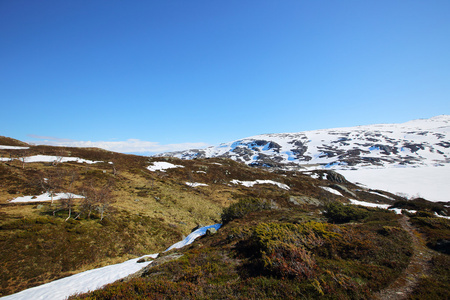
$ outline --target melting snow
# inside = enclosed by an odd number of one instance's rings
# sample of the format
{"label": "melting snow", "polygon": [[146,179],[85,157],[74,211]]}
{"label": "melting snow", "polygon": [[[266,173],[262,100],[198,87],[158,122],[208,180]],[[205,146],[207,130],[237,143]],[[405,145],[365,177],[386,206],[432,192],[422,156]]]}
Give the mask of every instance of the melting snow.
{"label": "melting snow", "polygon": [[[16,203],[36,202],[51,201],[52,199],[51,194],[49,193],[45,193],[40,195],[34,196],[26,196],[18,197],[9,201],[9,202]],[[84,196],[68,193],[55,193],[53,196],[53,200],[57,200],[66,199],[70,197],[77,199],[78,198],[84,198]]]}
{"label": "melting snow", "polygon": [[148,170],[153,171],[160,171],[165,172],[166,169],[175,168],[184,168],[184,166],[180,165],[176,165],[171,163],[165,162],[153,162],[153,165],[147,167]]}
{"label": "melting snow", "polygon": [[272,184],[277,186],[283,189],[287,190],[291,189],[285,184],[284,184],[270,180],[262,180],[248,181],[232,180],[231,183],[235,184],[239,184],[243,185],[247,187],[251,187],[256,184]]}
{"label": "melting snow", "polygon": [[[416,211],[415,210],[411,210],[396,208],[391,208],[389,209],[390,205],[388,204],[378,204],[362,201],[351,199],[349,199],[350,203],[355,205],[359,205],[367,207],[375,207],[383,209],[388,209],[391,211],[395,212],[397,214],[402,214],[402,210],[404,210],[410,213],[416,213]],[[436,214],[436,216],[441,217],[443,216],[441,216]]]}
{"label": "melting snow", "polygon": [[387,209],[391,206],[388,204],[378,204],[362,201],[351,199],[348,200],[352,203],[351,204],[364,206],[367,207],[375,207],[385,209]]}
{"label": "melting snow", "polygon": [[[72,161],[74,161],[78,163],[85,163],[89,164],[100,163],[103,161],[96,161],[88,160],[76,157],[64,157],[56,156],[38,155],[34,155],[36,156],[32,156],[26,157],[24,158],[25,163],[42,162],[57,162],[62,163]],[[11,160],[8,158],[1,158],[0,160]]]}
{"label": "melting snow", "polygon": [[29,147],[17,146],[16,146],[0,145],[0,149],[12,150],[16,150],[29,149]]}
{"label": "melting snow", "polygon": [[168,251],[174,249],[178,249],[190,244],[197,238],[201,236],[206,234],[207,229],[212,228],[216,229],[217,231],[221,226],[221,224],[214,224],[216,225],[212,225],[200,228],[194,231],[190,234],[183,240],[174,244],[166,250],[164,251]]}
{"label": "melting snow", "polygon": [[194,182],[186,182],[186,186],[187,185],[191,187],[204,186],[208,186],[207,184]]}
{"label": "melting snow", "polygon": [[[150,264],[152,262],[140,263],[136,263],[140,258],[147,257],[157,258],[158,254],[151,254],[126,261],[122,263],[91,270],[50,282],[46,284],[28,289],[12,295],[2,297],[2,300],[22,300],[26,299],[41,300],[60,300],[65,299],[69,296],[76,293],[82,293],[98,289],[105,285],[116,281],[136,272]],[[220,229],[221,223],[209,226],[203,227],[193,232],[183,240],[169,247],[166,251],[183,247],[192,243],[197,238],[205,234],[208,228]]]}
{"label": "melting snow", "polygon": [[340,192],[332,188],[328,187],[324,187],[320,186],[320,188],[322,188],[324,190],[339,196],[343,196]]}

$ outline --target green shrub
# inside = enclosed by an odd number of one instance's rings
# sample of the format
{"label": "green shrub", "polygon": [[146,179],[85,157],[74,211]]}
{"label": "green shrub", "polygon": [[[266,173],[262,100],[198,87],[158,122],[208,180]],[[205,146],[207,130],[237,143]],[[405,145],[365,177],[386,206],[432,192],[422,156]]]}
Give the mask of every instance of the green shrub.
{"label": "green shrub", "polygon": [[421,217],[420,211],[411,218],[411,222],[416,226],[419,227],[420,231],[425,234],[427,245],[428,247],[441,253],[450,254],[450,220],[444,218],[436,217]]}
{"label": "green shrub", "polygon": [[221,216],[222,223],[225,224],[235,219],[244,217],[246,215],[251,212],[255,212],[271,208],[270,204],[263,200],[255,198],[247,198],[240,200],[236,203],[232,204],[227,208],[224,209]]}
{"label": "green shrub", "polygon": [[266,270],[282,277],[302,279],[313,277],[317,266],[314,258],[310,250],[319,246],[323,245],[324,241],[319,235],[324,233],[324,224],[315,222],[310,222],[302,224],[292,224],[260,223],[254,230],[253,238],[261,255],[261,260]]}
{"label": "green shrub", "polygon": [[325,209],[323,213],[325,217],[327,217],[328,221],[334,223],[345,223],[353,221],[358,221],[363,219],[369,216],[368,211],[365,209],[349,205],[345,205],[339,202],[331,202],[325,206]]}

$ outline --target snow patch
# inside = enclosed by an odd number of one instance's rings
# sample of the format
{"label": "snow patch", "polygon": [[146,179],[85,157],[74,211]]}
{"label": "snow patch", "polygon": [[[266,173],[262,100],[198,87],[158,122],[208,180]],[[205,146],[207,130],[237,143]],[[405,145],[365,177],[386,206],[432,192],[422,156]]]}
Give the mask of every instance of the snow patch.
{"label": "snow patch", "polygon": [[[76,293],[83,293],[98,289],[105,285],[116,281],[136,272],[150,264],[152,262],[136,263],[140,259],[146,257],[156,258],[159,254],[146,255],[117,264],[87,271],[67,277],[42,285],[25,290],[18,293],[3,297],[2,300],[22,300],[26,299],[41,300],[62,300]],[[183,247],[192,243],[197,238],[205,234],[208,228],[220,229],[221,224],[215,224],[198,229],[190,234],[183,240],[169,247],[166,251]]]}
{"label": "snow patch", "polygon": [[16,146],[0,145],[0,149],[11,150],[22,150],[29,149],[29,147],[17,146]]}
{"label": "snow patch", "polygon": [[[58,162],[56,163],[72,162],[92,164],[104,162],[102,161],[96,161],[88,160],[76,157],[66,157],[56,156],[40,155],[36,155],[34,156],[29,156],[24,158],[24,162],[26,163],[43,162]],[[9,160],[11,160],[8,158],[1,158],[2,161]],[[22,161],[22,158],[18,159]],[[13,159],[17,159],[19,158],[15,158]]]}
{"label": "snow patch", "polygon": [[147,167],[148,170],[153,171],[160,171],[165,172],[165,170],[173,168],[184,168],[184,166],[180,165],[176,165],[171,163],[165,162],[153,162],[153,165]]}
{"label": "snow patch", "polygon": [[209,186],[207,184],[194,182],[186,182],[186,186],[187,185],[191,187],[205,186]]}
{"label": "snow patch", "polygon": [[200,228],[194,231],[181,241],[176,243],[171,246],[166,250],[164,251],[166,252],[173,249],[178,249],[190,244],[197,238],[201,236],[206,234],[206,232],[209,228],[213,228],[217,230],[221,227],[221,224],[214,224],[216,225],[212,225]]}
{"label": "snow patch", "polygon": [[[117,264],[91,270],[50,282],[46,284],[31,288],[8,296],[2,297],[2,300],[22,300],[26,299],[41,300],[59,300],[65,299],[69,296],[76,293],[82,293],[98,289],[105,285],[125,277],[136,272],[152,262],[140,263],[136,263],[141,257],[140,257]],[[158,254],[146,255],[151,257],[156,258]]]}
{"label": "snow patch", "polygon": [[388,204],[378,204],[362,201],[351,199],[349,199],[350,203],[355,205],[359,205],[367,207],[374,207],[378,208],[387,209],[391,206]]}
{"label": "snow patch", "polygon": [[291,188],[285,184],[284,184],[270,180],[262,180],[248,181],[232,180],[231,183],[235,184],[239,184],[243,185],[247,187],[251,187],[256,184],[272,184],[277,186],[283,189],[288,190]]}
{"label": "snow patch", "polygon": [[[9,202],[14,203],[19,203],[36,202],[51,201],[52,199],[51,193],[47,193],[49,192],[43,194],[35,196],[26,196],[18,197],[9,201]],[[70,193],[56,193],[54,194],[53,195],[53,200],[56,200],[67,199],[71,197],[75,199],[86,198],[83,196]]]}
{"label": "snow patch", "polygon": [[339,191],[338,191],[332,188],[328,187],[323,187],[321,186],[319,187],[326,191],[336,195],[344,197],[343,196]]}

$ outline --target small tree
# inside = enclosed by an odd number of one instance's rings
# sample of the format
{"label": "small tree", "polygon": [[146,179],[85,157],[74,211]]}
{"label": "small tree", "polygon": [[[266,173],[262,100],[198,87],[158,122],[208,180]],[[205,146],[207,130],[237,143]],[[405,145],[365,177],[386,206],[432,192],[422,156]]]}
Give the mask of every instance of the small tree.
{"label": "small tree", "polygon": [[19,159],[22,163],[22,168],[24,169],[25,167],[26,159],[29,154],[29,153],[28,149],[22,149],[17,152],[17,155]]}
{"label": "small tree", "polygon": [[64,220],[67,221],[70,219],[72,211],[74,204],[74,194],[70,193],[66,193],[66,198],[65,196],[62,200],[61,198],[61,206],[62,210],[67,209],[68,211],[68,217]]}
{"label": "small tree", "polygon": [[110,210],[113,199],[111,193],[111,187],[108,185],[97,190],[97,208],[101,215],[100,220],[102,221],[106,212]]}
{"label": "small tree", "polygon": [[97,187],[91,182],[83,187],[83,191],[82,193],[84,197],[82,201],[80,214],[76,217],[78,218],[81,213],[86,213],[88,218],[90,219],[93,210],[95,209],[99,211],[101,220],[102,221],[107,211],[109,211],[114,200],[112,194],[112,190],[111,183],[109,183],[101,187],[102,188]]}

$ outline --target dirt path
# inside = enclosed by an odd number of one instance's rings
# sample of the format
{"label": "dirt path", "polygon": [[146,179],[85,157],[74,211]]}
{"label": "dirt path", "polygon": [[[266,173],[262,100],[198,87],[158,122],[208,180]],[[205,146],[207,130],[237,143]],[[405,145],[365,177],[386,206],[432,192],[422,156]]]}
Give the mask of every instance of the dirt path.
{"label": "dirt path", "polygon": [[412,291],[415,285],[421,277],[429,272],[430,268],[430,261],[432,257],[432,251],[426,247],[420,235],[409,222],[409,218],[403,215],[399,222],[402,228],[408,232],[412,239],[412,244],[414,253],[408,266],[400,276],[399,278],[386,288],[375,294],[375,299],[405,299]]}

